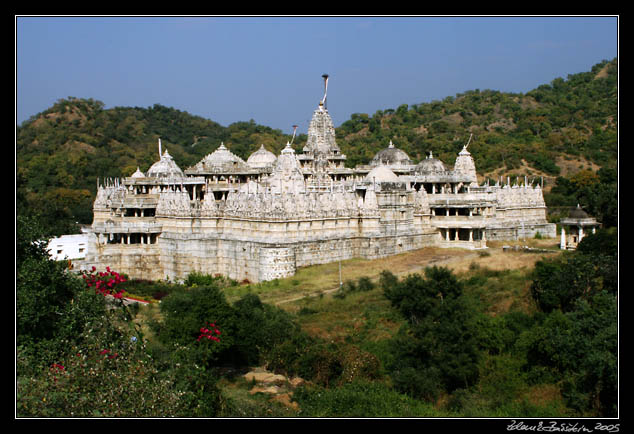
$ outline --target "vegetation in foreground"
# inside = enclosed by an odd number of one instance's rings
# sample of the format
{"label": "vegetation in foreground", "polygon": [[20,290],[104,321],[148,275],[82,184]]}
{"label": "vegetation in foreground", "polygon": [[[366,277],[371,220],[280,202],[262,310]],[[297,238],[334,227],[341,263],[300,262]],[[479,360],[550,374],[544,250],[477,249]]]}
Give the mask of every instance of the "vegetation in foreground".
{"label": "vegetation in foreground", "polygon": [[[109,294],[145,289],[162,300],[147,307],[129,306],[86,287],[87,282],[49,259],[35,221],[19,217],[17,222],[16,265],[16,375],[17,387],[16,416],[21,417],[558,417],[615,417],[618,409],[617,334],[617,230],[602,230],[584,239],[578,250],[537,261],[534,268],[497,271],[475,264],[466,272],[456,273],[444,267],[427,267],[424,272],[400,277],[384,270],[377,281],[363,276],[347,282],[338,293],[303,299],[287,310],[262,302],[258,294],[246,293],[227,301],[233,282],[219,277],[192,275],[183,283],[116,281]],[[270,371],[306,381],[292,391],[292,407],[270,401],[264,393],[248,394],[251,385],[239,375],[253,366],[265,366]]]}

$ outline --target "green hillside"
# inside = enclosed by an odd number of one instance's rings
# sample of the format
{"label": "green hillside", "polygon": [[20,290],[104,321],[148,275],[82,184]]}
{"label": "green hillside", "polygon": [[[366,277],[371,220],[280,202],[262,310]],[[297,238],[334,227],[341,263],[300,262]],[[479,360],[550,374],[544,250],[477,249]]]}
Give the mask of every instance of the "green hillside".
{"label": "green hillside", "polygon": [[[569,205],[580,200],[600,217],[607,205],[594,205],[591,200],[577,197],[574,178],[581,169],[591,169],[590,175],[582,171],[584,182],[602,183],[607,179],[616,188],[616,170],[618,158],[618,64],[615,60],[598,63],[590,71],[556,79],[525,94],[506,93],[493,90],[472,90],[437,101],[381,110],[372,115],[360,113],[354,114],[336,130],[338,144],[347,156],[350,167],[367,162],[391,140],[417,162],[429,153],[450,164],[472,133],[469,149],[474,156],[481,179],[517,174],[544,176],[549,187],[556,187],[552,205]],[[17,127],[16,157],[17,171],[16,189],[18,214],[39,215],[50,233],[58,234],[76,231],[75,222],[90,223],[92,202],[97,188],[97,178],[129,176],[139,167],[146,171],[158,157],[158,137],[182,169],[193,165],[224,142],[231,151],[245,159],[263,144],[278,153],[291,137],[277,130],[250,122],[238,122],[225,127],[213,121],[158,104],[147,108],[116,107],[108,110],[100,101],[70,97],[59,101],[47,110],[34,116]],[[295,139],[295,148],[300,150],[307,136],[301,135]]]}

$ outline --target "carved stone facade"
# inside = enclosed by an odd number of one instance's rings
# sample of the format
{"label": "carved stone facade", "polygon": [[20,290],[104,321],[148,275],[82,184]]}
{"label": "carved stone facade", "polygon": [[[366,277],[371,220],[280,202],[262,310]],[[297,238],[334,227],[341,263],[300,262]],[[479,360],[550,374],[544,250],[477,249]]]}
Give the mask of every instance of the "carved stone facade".
{"label": "carved stone facade", "polygon": [[546,209],[540,185],[519,185],[478,185],[474,161],[466,146],[460,151],[452,169],[431,155],[416,165],[392,143],[366,166],[345,168],[345,158],[336,143],[331,117],[321,100],[310,123],[307,144],[299,155],[288,143],[278,157],[262,147],[245,161],[234,155],[223,145],[192,167],[182,171],[166,150],[145,174],[139,170],[126,179],[106,180],[99,186],[93,209],[94,219],[84,267],[112,267],[135,278],[179,280],[191,273],[222,274],[234,279],[255,282],[290,276],[300,267],[353,258],[379,258],[429,246],[456,247],[475,249],[486,248],[486,239],[516,239],[540,234],[546,237],[556,237],[555,225],[546,222]]}

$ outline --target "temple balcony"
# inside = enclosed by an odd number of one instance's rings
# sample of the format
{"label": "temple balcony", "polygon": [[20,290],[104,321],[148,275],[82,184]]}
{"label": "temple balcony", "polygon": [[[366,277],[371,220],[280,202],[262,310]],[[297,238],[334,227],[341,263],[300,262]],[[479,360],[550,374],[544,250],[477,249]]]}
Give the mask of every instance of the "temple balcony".
{"label": "temple balcony", "polygon": [[92,229],[93,233],[158,233],[162,232],[162,224],[158,223],[153,217],[139,218],[119,218],[121,217],[102,222],[93,224]]}
{"label": "temple balcony", "polygon": [[431,217],[431,222],[434,227],[441,228],[481,228],[486,226],[486,217],[481,215],[466,216],[456,215],[452,215],[448,216],[444,215],[436,215]]}

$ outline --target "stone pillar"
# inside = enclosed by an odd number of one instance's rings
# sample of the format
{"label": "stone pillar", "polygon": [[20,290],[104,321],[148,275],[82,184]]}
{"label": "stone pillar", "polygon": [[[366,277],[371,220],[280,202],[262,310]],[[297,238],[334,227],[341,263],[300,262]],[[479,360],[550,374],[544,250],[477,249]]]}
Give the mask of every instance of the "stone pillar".
{"label": "stone pillar", "polygon": [[565,230],[563,225],[561,228],[561,230],[560,249],[564,250],[566,249],[566,245]]}
{"label": "stone pillar", "polygon": [[580,243],[583,238],[584,235],[583,230],[583,226],[580,225],[579,228],[579,238],[578,242]]}

